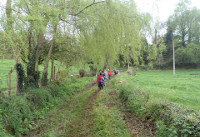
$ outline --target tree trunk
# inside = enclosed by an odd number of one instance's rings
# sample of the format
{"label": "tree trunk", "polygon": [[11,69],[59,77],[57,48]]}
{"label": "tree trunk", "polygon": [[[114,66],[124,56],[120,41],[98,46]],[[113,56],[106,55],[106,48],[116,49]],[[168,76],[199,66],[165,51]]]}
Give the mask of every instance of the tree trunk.
{"label": "tree trunk", "polygon": [[[18,75],[16,70],[16,74],[14,75],[16,75],[15,79],[16,83],[16,95],[19,91],[18,86]],[[15,59],[15,68],[17,64],[18,63],[18,59]]]}
{"label": "tree trunk", "polygon": [[[12,0],[7,0],[6,7],[7,24],[6,31],[8,35],[13,36],[14,32],[13,26],[12,13]],[[18,58],[20,54],[20,52],[18,48],[18,46],[15,50],[13,47],[13,54],[15,62],[15,63],[14,67],[10,70],[9,75],[9,95],[10,97],[11,87],[11,75],[15,68],[17,63],[18,63]],[[16,93],[18,93],[18,76],[16,71]]]}
{"label": "tree trunk", "polygon": [[[11,0],[7,0],[6,7],[6,11],[7,21],[7,25],[6,30],[8,34],[12,31],[13,31],[12,15],[11,3],[12,1]],[[11,96],[11,75],[14,69],[14,67],[12,68],[11,69],[8,74],[9,75],[8,92],[9,96]]]}
{"label": "tree trunk", "polygon": [[12,80],[12,76],[11,78],[12,73],[14,70],[16,66],[15,64],[13,68],[12,67],[8,74],[9,78],[8,85],[8,92],[9,98],[11,96],[11,92]]}
{"label": "tree trunk", "polygon": [[52,60],[51,67],[51,79],[49,80],[53,81],[54,75],[54,60],[52,58],[51,62]]}
{"label": "tree trunk", "polygon": [[36,58],[35,63],[35,71],[39,71],[38,70],[39,66],[38,68],[39,64],[39,59],[40,53],[42,49],[42,46],[44,42],[44,34],[42,33],[41,32],[38,36],[38,44],[36,53],[36,57],[34,58]]}
{"label": "tree trunk", "polygon": [[129,60],[128,62],[128,71],[129,69]]}
{"label": "tree trunk", "polygon": [[58,70],[56,74],[56,79],[57,81],[59,76],[61,65],[62,67],[62,62],[61,62],[58,67]]}
{"label": "tree trunk", "polygon": [[51,42],[51,44],[48,55],[46,61],[45,66],[43,71],[41,84],[42,86],[46,86],[47,84],[48,69],[48,66],[52,51],[54,47],[55,43],[55,36],[57,29],[57,25],[55,25],[54,30],[54,34],[53,38]]}

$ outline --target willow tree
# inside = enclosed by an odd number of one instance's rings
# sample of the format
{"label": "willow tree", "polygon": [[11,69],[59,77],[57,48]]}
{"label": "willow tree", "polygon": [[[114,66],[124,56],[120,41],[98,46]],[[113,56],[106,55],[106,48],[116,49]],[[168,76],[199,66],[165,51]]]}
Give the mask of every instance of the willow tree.
{"label": "willow tree", "polygon": [[121,19],[122,17],[123,23],[123,27],[124,25],[123,32],[121,42],[121,53],[124,57],[125,64],[126,62],[129,68],[129,66],[131,60],[133,65],[138,65],[139,63],[139,59],[141,47],[140,44],[141,34],[140,34],[142,27],[142,15],[139,14],[136,9],[135,3],[131,2],[130,2],[125,5],[121,5],[121,12],[123,13]]}
{"label": "willow tree", "polygon": [[[19,13],[19,14],[18,18],[23,22],[28,34],[27,39],[27,48],[29,51],[28,59],[27,70],[27,82],[29,86],[34,86],[38,87],[39,71],[39,60],[42,58],[46,58],[41,55],[41,54],[44,49],[44,45],[50,41],[52,42],[51,43],[49,47],[46,47],[50,49],[49,50],[47,57],[44,67],[42,78],[44,82],[44,80],[47,76],[48,65],[53,48],[55,44],[56,33],[57,27],[61,18],[62,14],[66,14],[61,12],[61,10],[66,7],[62,4],[66,1],[60,0],[33,0],[35,1],[29,0],[21,0],[16,2],[17,7],[23,12]],[[51,41],[50,39],[52,39],[48,37],[54,37]]]}
{"label": "willow tree", "polygon": [[116,1],[109,1],[99,4],[92,8],[89,8],[84,15],[79,16],[80,21],[78,25],[80,33],[80,43],[83,48],[85,53],[84,58],[85,59],[92,62],[96,68],[100,68],[108,66],[113,66],[119,58],[119,54],[123,54],[127,60],[130,55],[128,49],[132,55],[131,57],[137,65],[138,63],[138,59],[140,48],[139,44],[140,40],[141,20],[140,15],[137,11],[134,3],[130,2],[126,4],[122,2]]}
{"label": "willow tree", "polygon": [[53,39],[52,37],[51,43],[50,45],[48,54],[46,60],[42,76],[41,84],[42,86],[46,86],[47,84],[48,68],[49,62],[53,49],[55,45],[55,42],[57,33],[57,29],[59,22],[59,21],[61,17],[61,13],[62,11],[58,8],[56,7],[60,5],[59,1],[55,0],[53,0],[53,2],[51,8],[51,13],[50,13],[53,18],[50,18],[50,22],[52,27],[52,33],[53,31],[52,35]]}

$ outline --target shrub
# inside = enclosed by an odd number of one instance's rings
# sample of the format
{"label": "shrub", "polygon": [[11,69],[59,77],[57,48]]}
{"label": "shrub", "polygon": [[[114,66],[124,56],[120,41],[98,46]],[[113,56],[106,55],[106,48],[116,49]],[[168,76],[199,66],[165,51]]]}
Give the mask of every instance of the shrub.
{"label": "shrub", "polygon": [[83,69],[80,69],[79,72],[80,77],[84,77],[86,73],[87,72]]}
{"label": "shrub", "polygon": [[49,86],[48,89],[50,93],[52,96],[52,97],[56,98],[54,97],[65,97],[65,92],[67,92],[65,88],[62,84],[58,86],[52,84],[52,85]]}
{"label": "shrub", "polygon": [[64,81],[67,79],[68,75],[68,70],[66,69],[62,69],[64,70],[60,70],[59,75],[59,80]]}
{"label": "shrub", "polygon": [[31,89],[29,93],[28,92],[27,100],[32,104],[30,105],[35,107],[35,109],[39,109],[43,108],[51,101],[52,97],[52,96],[49,91],[44,88],[39,88],[41,89]]}
{"label": "shrub", "polygon": [[4,113],[2,114],[3,118],[3,122],[5,126],[8,130],[13,131],[13,134],[17,135],[17,136],[21,133],[27,133],[29,129],[29,126],[33,118],[33,115],[31,111],[29,103],[26,99],[25,97],[21,96],[17,96],[10,99],[4,100],[5,101],[3,107],[6,107],[2,109],[4,109]]}
{"label": "shrub", "polygon": [[90,72],[91,76],[96,76],[97,68],[96,68],[92,65],[90,65]]}
{"label": "shrub", "polygon": [[169,136],[168,129],[166,125],[165,125],[163,121],[158,121],[156,124],[157,129],[156,132],[156,137],[165,137]]}
{"label": "shrub", "polygon": [[2,125],[0,123],[0,137],[13,137],[7,133],[6,132]]}
{"label": "shrub", "polygon": [[139,116],[144,116],[145,112],[145,105],[148,100],[148,96],[144,96],[146,95],[144,93],[140,91],[133,92],[129,89],[133,89],[131,87],[127,86],[125,89],[124,87],[120,89],[120,93],[119,97],[121,98],[124,103],[125,101],[130,111],[138,115]]}

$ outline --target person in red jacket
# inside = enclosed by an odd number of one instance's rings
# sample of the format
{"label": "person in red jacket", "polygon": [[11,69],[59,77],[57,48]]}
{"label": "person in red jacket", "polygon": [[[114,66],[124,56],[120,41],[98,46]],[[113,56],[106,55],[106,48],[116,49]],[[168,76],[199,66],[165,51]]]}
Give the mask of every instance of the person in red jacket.
{"label": "person in red jacket", "polygon": [[99,72],[97,76],[97,81],[99,89],[102,89],[101,80],[101,79],[103,76],[103,74],[102,76]]}
{"label": "person in red jacket", "polygon": [[107,70],[109,79],[110,81],[111,73],[111,72],[108,68],[108,72]]}

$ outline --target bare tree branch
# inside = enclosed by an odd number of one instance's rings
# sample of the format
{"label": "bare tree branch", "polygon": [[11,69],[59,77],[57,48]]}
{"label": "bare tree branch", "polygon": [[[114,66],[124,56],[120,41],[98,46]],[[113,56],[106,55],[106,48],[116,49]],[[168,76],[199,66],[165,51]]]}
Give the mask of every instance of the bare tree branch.
{"label": "bare tree branch", "polygon": [[93,2],[93,3],[87,6],[73,16],[77,16],[78,15],[88,8],[94,5],[105,2],[107,1],[103,1],[95,2],[95,0]]}

